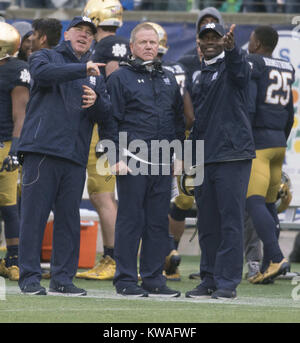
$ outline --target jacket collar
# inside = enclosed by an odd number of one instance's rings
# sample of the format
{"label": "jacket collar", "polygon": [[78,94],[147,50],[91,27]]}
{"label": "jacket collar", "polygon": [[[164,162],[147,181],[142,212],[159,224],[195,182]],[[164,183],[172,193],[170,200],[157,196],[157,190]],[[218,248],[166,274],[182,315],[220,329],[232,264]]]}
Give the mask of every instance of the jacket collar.
{"label": "jacket collar", "polygon": [[66,55],[76,62],[79,62],[77,61],[84,63],[88,61],[90,57],[91,53],[91,51],[89,50],[79,59],[75,54],[70,41],[63,41],[54,49],[59,52]]}
{"label": "jacket collar", "polygon": [[225,52],[223,51],[222,53],[215,57],[209,60],[205,60],[204,58],[204,62],[207,67],[208,66],[214,64],[218,62],[218,60],[223,59],[225,56]]}

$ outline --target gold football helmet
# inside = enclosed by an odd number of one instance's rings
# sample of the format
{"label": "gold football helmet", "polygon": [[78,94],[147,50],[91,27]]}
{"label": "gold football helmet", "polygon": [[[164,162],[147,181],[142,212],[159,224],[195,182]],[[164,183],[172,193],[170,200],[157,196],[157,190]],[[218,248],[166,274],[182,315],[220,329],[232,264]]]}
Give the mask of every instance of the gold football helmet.
{"label": "gold football helmet", "polygon": [[182,192],[186,195],[190,196],[194,196],[194,177],[183,173],[179,178],[179,187]]}
{"label": "gold football helmet", "polygon": [[277,208],[277,212],[280,213],[286,210],[288,207],[292,199],[292,188],[291,181],[288,175],[284,172],[282,172],[281,182],[280,189],[279,188],[276,204]]}
{"label": "gold football helmet", "polygon": [[121,27],[123,23],[122,17],[123,15],[123,8],[119,0],[89,0],[86,5],[83,12],[83,16],[87,16],[92,20],[96,27],[101,26],[110,26]]}
{"label": "gold football helmet", "polygon": [[19,33],[13,26],[9,24],[4,22],[0,22],[0,60],[13,56],[15,56],[18,51],[21,42],[21,38]]}
{"label": "gold football helmet", "polygon": [[150,22],[148,22],[146,23],[152,25],[157,32],[159,37],[159,45],[158,54],[166,54],[168,50],[167,41],[167,34],[163,27],[156,23]]}

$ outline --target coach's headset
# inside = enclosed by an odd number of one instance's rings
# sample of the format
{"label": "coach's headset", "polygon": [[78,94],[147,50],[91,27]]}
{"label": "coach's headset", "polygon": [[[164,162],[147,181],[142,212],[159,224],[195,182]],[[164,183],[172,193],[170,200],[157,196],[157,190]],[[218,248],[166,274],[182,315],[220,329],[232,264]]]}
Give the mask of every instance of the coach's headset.
{"label": "coach's headset", "polygon": [[130,55],[127,60],[128,61],[121,61],[119,66],[124,65],[129,65],[135,69],[135,70],[143,72],[144,71],[156,71],[160,73],[163,73],[162,65],[161,60],[157,58],[153,59],[155,60],[145,61],[140,58]]}

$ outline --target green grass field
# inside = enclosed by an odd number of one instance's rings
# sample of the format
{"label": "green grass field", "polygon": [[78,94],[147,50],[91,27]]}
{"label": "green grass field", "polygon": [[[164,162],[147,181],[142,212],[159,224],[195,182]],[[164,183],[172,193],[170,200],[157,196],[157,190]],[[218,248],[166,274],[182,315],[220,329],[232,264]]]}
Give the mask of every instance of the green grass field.
{"label": "green grass field", "polygon": [[[85,297],[76,298],[57,296],[31,296],[21,295],[17,283],[6,280],[5,285],[6,291],[5,300],[0,300],[0,323],[300,323],[300,283],[293,285],[291,280],[277,279],[273,285],[251,285],[244,279],[237,290],[238,299],[226,301],[207,299],[209,300],[200,300],[188,299],[184,297],[184,292],[195,287],[199,282],[188,278],[189,274],[198,270],[199,258],[195,256],[182,256],[182,261],[180,267],[182,282],[168,282],[168,286],[180,290],[183,295],[179,298],[166,300],[161,298],[128,299],[116,294],[111,281],[100,281],[75,279],[75,284],[86,289],[89,294]],[[292,272],[300,272],[300,264],[292,264]],[[48,288],[49,280],[42,280],[42,285]]]}

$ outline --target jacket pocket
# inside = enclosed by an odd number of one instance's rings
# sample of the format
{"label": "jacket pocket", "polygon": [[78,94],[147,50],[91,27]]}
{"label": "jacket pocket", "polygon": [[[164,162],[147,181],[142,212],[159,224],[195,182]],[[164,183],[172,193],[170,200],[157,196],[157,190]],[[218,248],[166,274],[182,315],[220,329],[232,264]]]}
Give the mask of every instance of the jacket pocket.
{"label": "jacket pocket", "polygon": [[[36,154],[31,154],[27,157],[25,155],[22,172],[22,185],[23,187],[28,186],[30,186],[38,182],[40,175],[40,169],[42,165],[46,158],[46,155]],[[28,159],[29,157],[30,161],[28,163]]]}

